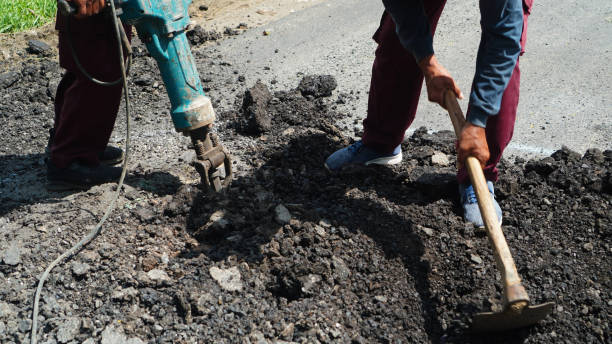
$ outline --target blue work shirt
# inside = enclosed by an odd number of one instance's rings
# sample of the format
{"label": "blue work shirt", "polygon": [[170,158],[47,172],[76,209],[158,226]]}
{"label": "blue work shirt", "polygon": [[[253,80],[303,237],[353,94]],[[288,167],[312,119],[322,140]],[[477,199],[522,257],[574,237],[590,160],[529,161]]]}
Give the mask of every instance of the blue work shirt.
{"label": "blue work shirt", "polygon": [[[482,32],[476,63],[476,69],[470,96],[470,111],[467,118],[470,122],[481,127],[485,127],[488,117],[498,114],[501,104],[502,96],[512,74],[519,55],[521,51],[520,41],[523,27],[523,13],[522,0],[479,0]],[[396,25],[396,32],[403,47],[412,53],[417,62],[434,53],[431,29],[423,7],[423,0],[383,0],[386,10],[392,17]]]}

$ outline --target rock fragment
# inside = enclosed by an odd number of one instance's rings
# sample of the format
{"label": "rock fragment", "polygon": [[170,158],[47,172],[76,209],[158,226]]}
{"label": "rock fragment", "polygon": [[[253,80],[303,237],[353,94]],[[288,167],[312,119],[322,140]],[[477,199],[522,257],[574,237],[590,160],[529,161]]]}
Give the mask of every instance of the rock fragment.
{"label": "rock fragment", "polygon": [[209,221],[210,226],[215,227],[220,229],[224,229],[228,226],[229,222],[226,218],[225,212],[223,210],[219,210],[217,211],[216,211],[210,216]]}
{"label": "rock fragment", "polygon": [[323,227],[328,228],[332,227],[332,225],[330,221],[326,219],[322,219],[319,221],[319,225]]}
{"label": "rock fragment", "polygon": [[432,164],[442,166],[447,166],[451,163],[450,162],[447,155],[439,151],[435,151],[433,155],[431,157]]}
{"label": "rock fragment", "polygon": [[264,334],[258,331],[257,331],[250,333],[248,337],[249,341],[254,344],[267,344],[269,343],[265,338]]}
{"label": "rock fragment", "polygon": [[153,282],[154,282],[159,285],[165,285],[170,283],[171,281],[170,277],[168,275],[165,271],[158,269],[152,269],[146,273],[147,277]]}
{"label": "rock fragment", "polygon": [[210,311],[209,307],[216,302],[215,298],[209,293],[205,293],[200,295],[194,294],[190,295],[192,300],[191,302],[195,309],[195,313],[198,315],[207,315]]}
{"label": "rock fragment", "polygon": [[294,331],[295,327],[294,323],[290,323],[281,331],[280,336],[281,338],[285,340],[289,340],[293,339]]}
{"label": "rock fragment", "polygon": [[71,267],[72,272],[75,276],[80,277],[81,277],[87,274],[91,268],[89,264],[85,263],[78,262],[74,262]]}
{"label": "rock fragment", "polygon": [[51,54],[51,47],[46,43],[42,41],[32,39],[34,40],[29,40],[27,43],[27,49],[26,49],[28,53],[37,55],[48,56]]}
{"label": "rock fragment", "polygon": [[480,265],[484,262],[482,260],[478,255],[474,254],[471,254],[470,256],[470,260],[475,263],[475,264]]}
{"label": "rock fragment", "polygon": [[129,287],[124,289],[120,288],[114,291],[111,296],[111,299],[117,301],[128,301],[134,298],[139,294],[138,290],[132,287]]}
{"label": "rock fragment", "polygon": [[86,250],[82,252],[81,253],[80,255],[84,261],[88,263],[93,263],[97,262],[100,258],[99,254],[96,251],[92,250]]}
{"label": "rock fragment", "polygon": [[169,263],[169,259],[170,259],[167,253],[165,252],[163,253],[162,254],[162,255],[160,259],[162,263],[162,264],[167,265]]}
{"label": "rock fragment", "polygon": [[386,296],[380,295],[376,295],[374,298],[374,300],[380,303],[386,303],[388,300]]}
{"label": "rock fragment", "polygon": [[318,225],[315,225],[314,229],[316,234],[322,237],[324,237],[328,234],[327,233],[323,227]]}
{"label": "rock fragment", "polygon": [[301,284],[301,291],[305,293],[306,294],[312,294],[316,288],[318,284],[322,279],[320,275],[316,274],[308,274],[308,275],[300,277],[298,279]]}
{"label": "rock fragment", "polygon": [[350,275],[350,270],[346,265],[342,259],[336,256],[332,256],[331,261],[333,267],[335,272],[335,277],[340,281],[347,279]]}
{"label": "rock fragment", "polygon": [[134,79],[134,83],[139,86],[151,86],[153,83],[153,79],[148,75],[141,75]]}
{"label": "rock fragment", "polygon": [[152,223],[156,216],[156,215],[153,211],[153,210],[148,207],[141,207],[137,209],[136,209],[135,213],[136,215],[142,223]]}
{"label": "rock fragment", "polygon": [[13,266],[17,265],[21,263],[21,258],[20,256],[21,254],[19,246],[14,244],[11,244],[8,249],[4,252],[3,256],[3,260],[4,264],[10,265]]}
{"label": "rock fragment", "polygon": [[310,96],[315,98],[326,97],[331,96],[334,89],[336,89],[337,85],[336,79],[330,75],[307,75],[299,82],[298,89],[304,97]]}
{"label": "rock fragment", "polygon": [[418,224],[418,228],[423,231],[426,235],[431,236],[433,236],[434,232],[435,231],[431,228],[426,227],[419,225]]}
{"label": "rock fragment", "polygon": [[21,76],[19,72],[13,71],[10,71],[0,74],[0,87],[3,88],[7,88],[11,86],[19,80]]}
{"label": "rock fragment", "polygon": [[101,338],[101,344],[126,344],[127,339],[122,328],[118,326],[118,328],[113,325],[108,325],[102,333]]}
{"label": "rock fragment", "polygon": [[207,31],[203,29],[200,25],[196,25],[192,30],[187,31],[186,36],[192,46],[196,46],[204,43],[208,41],[215,41],[222,38],[222,34],[216,31]]}
{"label": "rock fragment", "polygon": [[237,267],[235,266],[228,269],[221,269],[213,266],[208,270],[211,276],[224,290],[231,291],[241,291],[243,287],[240,273]]}
{"label": "rock fragment", "polygon": [[0,319],[11,319],[16,317],[17,316],[17,312],[15,310],[13,305],[3,301],[0,301]]}
{"label": "rock fragment", "polygon": [[289,211],[284,205],[280,204],[275,207],[274,211],[275,215],[275,221],[280,224],[282,225],[287,224],[289,223],[292,217],[291,213]]}
{"label": "rock fragment", "polygon": [[18,328],[19,332],[24,333],[28,332],[31,328],[32,322],[30,319],[22,319],[19,321]]}
{"label": "rock fragment", "polygon": [[102,333],[101,344],[145,344],[142,340],[136,337],[129,338],[124,334],[124,330],[120,327],[116,327],[113,325],[108,325]]}
{"label": "rock fragment", "polygon": [[248,133],[258,135],[269,131],[272,126],[272,119],[271,114],[268,113],[267,108],[268,102],[272,99],[272,95],[266,86],[261,81],[257,81],[254,86],[246,91],[243,100],[243,111],[245,118],[247,121],[247,127],[246,129]]}
{"label": "rock fragment", "polygon": [[60,325],[56,334],[56,338],[59,343],[67,343],[71,341],[79,334],[81,325],[81,319],[74,317],[72,317],[67,319]]}
{"label": "rock fragment", "polygon": [[235,36],[240,34],[240,31],[230,27],[225,27],[224,30],[224,34],[228,36]]}
{"label": "rock fragment", "polygon": [[568,147],[566,146],[562,146],[562,148],[553,153],[551,156],[554,160],[566,162],[574,163],[578,162],[581,158],[580,154],[572,150]]}

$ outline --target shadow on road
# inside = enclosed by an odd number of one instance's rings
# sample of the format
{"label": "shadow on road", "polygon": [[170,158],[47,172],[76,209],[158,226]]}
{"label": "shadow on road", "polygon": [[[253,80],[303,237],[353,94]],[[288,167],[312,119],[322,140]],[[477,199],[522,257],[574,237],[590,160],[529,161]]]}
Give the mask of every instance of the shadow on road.
{"label": "shadow on road", "polygon": [[[80,192],[80,190],[59,192],[51,192],[46,189],[46,169],[44,159],[44,154],[30,154],[26,155],[8,155],[0,156],[0,218],[15,208],[40,203],[48,203],[61,202],[64,197]],[[128,173],[125,183],[137,189],[144,190],[161,196],[175,193],[182,184],[177,177],[169,173],[156,171],[151,173],[143,174]]]}

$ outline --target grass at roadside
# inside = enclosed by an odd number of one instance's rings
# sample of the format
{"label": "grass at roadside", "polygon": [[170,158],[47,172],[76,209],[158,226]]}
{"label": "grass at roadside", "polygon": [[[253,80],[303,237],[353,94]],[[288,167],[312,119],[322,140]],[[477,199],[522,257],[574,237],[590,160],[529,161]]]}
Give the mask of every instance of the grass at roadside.
{"label": "grass at roadside", "polygon": [[0,33],[6,33],[15,32],[43,25],[53,20],[56,9],[57,0],[0,0]]}

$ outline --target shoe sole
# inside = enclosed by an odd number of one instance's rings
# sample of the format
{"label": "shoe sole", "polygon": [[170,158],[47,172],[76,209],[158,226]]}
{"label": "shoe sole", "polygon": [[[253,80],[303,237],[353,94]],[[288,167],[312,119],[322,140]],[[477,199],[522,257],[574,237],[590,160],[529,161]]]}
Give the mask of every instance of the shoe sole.
{"label": "shoe sole", "polygon": [[125,155],[126,154],[122,152],[121,156],[115,159],[107,160],[100,160],[100,164],[108,166],[112,166],[120,164],[124,161]]}
{"label": "shoe sole", "polygon": [[[478,229],[485,229],[484,223],[482,226],[474,226]],[[500,224],[499,222],[500,227],[502,226],[503,222],[503,215],[501,219],[500,220]]]}
{"label": "shoe sole", "polygon": [[395,165],[401,163],[401,162],[403,158],[401,151],[399,154],[393,156],[387,157],[383,157],[367,161],[364,165],[368,166],[373,164],[380,165]]}
{"label": "shoe sole", "polygon": [[[401,150],[400,153],[396,155],[387,157],[383,157],[375,159],[370,160],[364,163],[365,166],[372,165],[395,165],[401,163],[403,156]],[[324,162],[324,166],[328,171],[332,172],[340,170],[342,170],[342,168],[335,170],[330,169],[326,162],[325,164]]]}
{"label": "shoe sole", "polygon": [[119,159],[110,160],[102,161],[101,159],[100,163],[101,165],[110,166],[114,166],[120,164],[124,161],[124,158],[122,157]]}
{"label": "shoe sole", "polygon": [[[125,157],[125,153],[123,151],[121,155],[121,156],[117,158],[108,160],[100,160],[100,164],[108,166],[112,166],[120,164],[124,161]],[[45,163],[49,159],[50,153],[48,146],[45,150],[44,157]]]}

